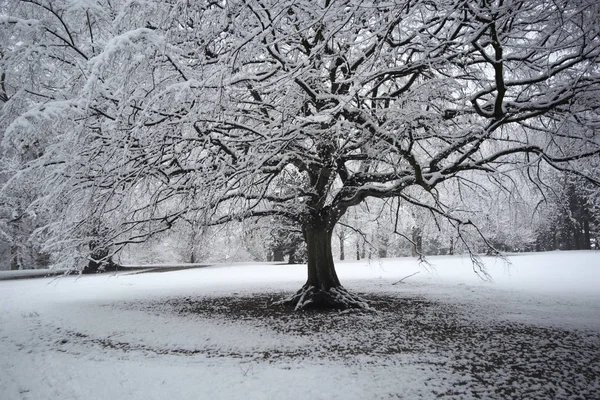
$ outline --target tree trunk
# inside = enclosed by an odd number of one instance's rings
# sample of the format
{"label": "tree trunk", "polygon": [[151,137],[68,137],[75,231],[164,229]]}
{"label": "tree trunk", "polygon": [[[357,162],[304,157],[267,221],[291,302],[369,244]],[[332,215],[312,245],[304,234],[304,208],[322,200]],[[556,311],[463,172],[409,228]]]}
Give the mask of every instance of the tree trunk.
{"label": "tree trunk", "polygon": [[345,248],[344,244],[345,240],[345,234],[342,233],[344,232],[341,232],[338,237],[339,237],[340,251],[340,260],[342,260],[342,262],[345,258]]}
{"label": "tree trunk", "polygon": [[578,220],[574,225],[573,234],[574,249],[576,250],[580,250],[584,249],[584,241],[582,229],[581,225]]}
{"label": "tree trunk", "polygon": [[288,254],[288,264],[295,264],[297,263],[295,255],[297,250],[296,246],[292,246],[289,251]]}
{"label": "tree trunk", "polygon": [[306,230],[306,238],[308,254],[308,277],[307,284],[323,290],[328,290],[334,287],[341,286],[335,270],[332,252],[331,243],[332,236],[331,232],[321,227]]}
{"label": "tree trunk", "polygon": [[388,252],[389,240],[386,235],[381,235],[379,236],[378,257],[381,258],[387,258]]}
{"label": "tree trunk", "polygon": [[414,257],[423,255],[422,254],[422,232],[420,228],[418,227],[414,227],[412,231],[412,239],[413,243],[412,250],[412,256]]}
{"label": "tree trunk", "polygon": [[284,250],[280,248],[275,248],[273,251],[273,261],[280,261],[280,262],[284,261]]}
{"label": "tree trunk", "polygon": [[364,300],[352,295],[343,288],[338,278],[335,268],[332,251],[332,228],[330,228],[324,223],[305,227],[303,231],[307,245],[308,261],[307,265],[308,273],[307,282],[297,293],[278,303],[294,306],[297,311],[310,308],[325,309],[370,308]]}
{"label": "tree trunk", "polygon": [[21,266],[19,260],[18,247],[13,245],[12,247],[11,245],[11,270],[17,270],[21,269]]}
{"label": "tree trunk", "polygon": [[583,237],[584,235],[583,244],[583,249],[590,250],[591,248],[591,239],[590,230],[589,217],[585,215],[583,223]]}

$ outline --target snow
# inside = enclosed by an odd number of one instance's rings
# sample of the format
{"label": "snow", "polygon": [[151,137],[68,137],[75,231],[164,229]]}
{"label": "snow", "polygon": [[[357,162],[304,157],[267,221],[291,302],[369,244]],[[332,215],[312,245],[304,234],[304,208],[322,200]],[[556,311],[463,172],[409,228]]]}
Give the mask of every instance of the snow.
{"label": "snow", "polygon": [[[459,363],[470,364],[472,354],[466,348],[448,346],[442,351],[427,351],[427,341],[415,351],[386,354],[383,342],[393,335],[397,343],[410,341],[410,333],[371,327],[378,314],[331,313],[332,325],[309,334],[280,332],[274,319],[254,320],[245,317],[227,318],[222,314],[182,313],[176,308],[187,299],[230,299],[213,308],[226,307],[233,300],[252,296],[285,295],[300,288],[305,279],[305,266],[241,263],[204,268],[154,273],[124,273],[0,281],[0,399],[100,399],[113,398],[144,399],[239,399],[322,399],[435,398],[441,393],[443,398],[472,398],[464,394],[452,395],[456,382],[486,398],[500,398],[492,392],[477,392],[470,372],[458,373],[444,365],[449,353]],[[583,251],[509,255],[510,267],[493,258],[482,258],[495,281],[486,283],[475,276],[468,257],[446,256],[428,258],[434,269],[425,269],[411,258],[337,262],[338,275],[347,289],[364,295],[373,294],[436,302],[444,310],[458,310],[460,321],[479,320],[482,328],[512,323],[530,329],[561,329],[579,334],[595,345],[600,331],[600,252]],[[304,315],[294,315],[289,324],[298,331],[304,326]],[[359,330],[360,335],[344,334],[344,323]],[[595,386],[587,384],[590,393],[600,393],[600,383],[596,377]],[[556,381],[557,398],[568,397]],[[426,324],[434,319],[399,314],[406,318],[420,318]],[[421,272],[396,285],[391,284],[417,271]],[[497,372],[493,379],[503,380],[507,377]],[[527,390],[540,390],[534,381]]]}

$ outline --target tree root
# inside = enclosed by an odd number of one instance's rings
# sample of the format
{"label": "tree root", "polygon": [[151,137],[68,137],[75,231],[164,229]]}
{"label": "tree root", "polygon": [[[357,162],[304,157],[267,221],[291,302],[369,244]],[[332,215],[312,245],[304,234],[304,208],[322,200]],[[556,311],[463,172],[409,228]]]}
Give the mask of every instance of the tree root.
{"label": "tree root", "polygon": [[373,310],[366,301],[359,297],[348,292],[345,288],[341,286],[330,288],[329,290],[319,289],[314,286],[309,285],[305,285],[296,293],[289,297],[274,303],[274,305],[281,305],[293,307],[297,311],[311,309],[326,309],[343,310],[350,309]]}

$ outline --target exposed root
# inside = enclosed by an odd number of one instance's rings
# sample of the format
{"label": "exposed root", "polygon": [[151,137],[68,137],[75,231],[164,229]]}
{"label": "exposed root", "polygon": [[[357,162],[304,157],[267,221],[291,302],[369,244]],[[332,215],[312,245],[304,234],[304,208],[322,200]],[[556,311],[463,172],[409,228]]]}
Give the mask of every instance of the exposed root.
{"label": "exposed root", "polygon": [[309,309],[326,309],[345,310],[350,309],[373,310],[365,300],[348,292],[346,289],[341,286],[335,287],[328,290],[319,289],[314,286],[304,285],[297,293],[287,298],[274,303],[276,305],[292,306],[297,311]]}

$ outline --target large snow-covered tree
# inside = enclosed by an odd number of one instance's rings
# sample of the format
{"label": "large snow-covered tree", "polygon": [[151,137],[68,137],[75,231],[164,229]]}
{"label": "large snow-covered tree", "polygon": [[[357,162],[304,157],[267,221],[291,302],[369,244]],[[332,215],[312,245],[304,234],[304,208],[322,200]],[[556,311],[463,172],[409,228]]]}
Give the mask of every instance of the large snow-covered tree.
{"label": "large snow-covered tree", "polygon": [[[447,208],[437,189],[449,183],[469,185],[471,173],[498,175],[516,168],[543,168],[572,169],[572,162],[600,154],[597,111],[600,102],[599,35],[600,6],[591,0],[492,0],[472,1],[403,0],[366,2],[357,0],[144,1],[61,1],[27,0],[4,6],[1,22],[8,42],[2,45],[3,107],[26,97],[28,106],[7,127],[3,144],[18,158],[18,149],[35,144],[43,149],[35,160],[11,163],[29,174],[38,174],[44,185],[43,204],[53,203],[66,217],[49,228],[56,232],[77,232],[82,220],[116,215],[105,238],[114,248],[146,238],[183,218],[208,225],[259,217],[285,218],[301,227],[308,251],[308,280],[301,290],[288,300],[298,308],[313,306],[360,307],[365,304],[342,287],[334,268],[331,239],[334,226],[349,209],[369,198],[398,198],[423,208],[464,230],[471,222]],[[36,77],[33,89],[19,86],[24,73]],[[598,171],[575,171],[597,183]],[[562,130],[566,123],[579,129]]]}

